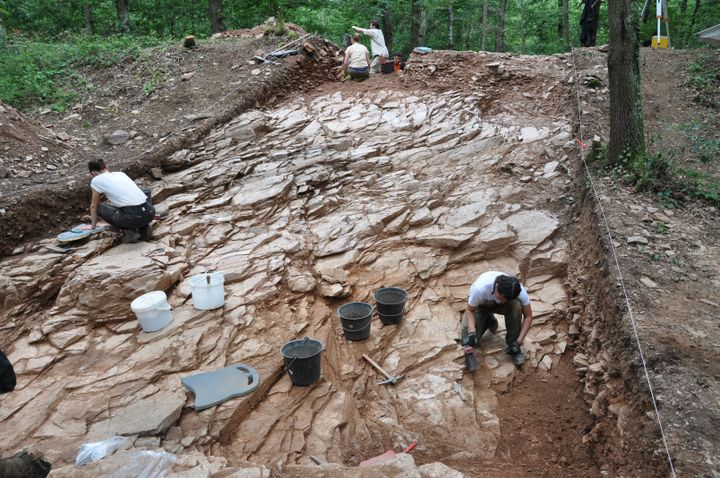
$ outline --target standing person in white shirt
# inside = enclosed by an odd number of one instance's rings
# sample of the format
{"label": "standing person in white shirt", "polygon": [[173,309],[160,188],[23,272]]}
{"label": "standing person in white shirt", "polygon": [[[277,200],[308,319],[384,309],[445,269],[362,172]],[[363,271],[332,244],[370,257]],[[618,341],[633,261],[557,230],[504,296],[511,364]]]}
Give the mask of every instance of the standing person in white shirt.
{"label": "standing person in white shirt", "polygon": [[[533,315],[528,293],[517,278],[497,271],[488,271],[480,275],[471,286],[466,310],[461,323],[461,336],[464,346],[477,347],[480,338],[487,329],[496,334],[498,324],[494,314],[501,314],[505,316],[507,353],[512,356],[513,362],[517,365],[522,365],[525,361],[521,346],[532,324]],[[467,319],[474,316],[474,320]]]}
{"label": "standing person in white shirt", "polygon": [[[124,231],[123,242],[136,242],[140,240],[149,240],[151,235],[150,222],[155,218],[155,211],[147,196],[132,179],[122,172],[110,172],[102,159],[88,161],[88,168],[93,177],[91,182],[92,196],[90,210],[91,224],[83,229],[95,229],[99,216],[111,225]],[[101,194],[105,195],[108,200],[104,203],[100,202]]]}
{"label": "standing person in white shirt", "polygon": [[342,69],[344,74],[349,74],[352,80],[363,81],[369,77],[369,70],[371,63],[369,57],[369,53],[366,47],[360,43],[360,35],[356,33],[352,37],[352,43],[346,50]]}
{"label": "standing person in white shirt", "polygon": [[376,20],[372,20],[369,29],[365,29],[355,26],[351,27],[356,31],[365,34],[370,38],[371,48],[373,58],[370,70],[374,73],[379,73],[381,62],[385,60],[390,56],[386,46],[383,33],[379,27],[379,22]]}

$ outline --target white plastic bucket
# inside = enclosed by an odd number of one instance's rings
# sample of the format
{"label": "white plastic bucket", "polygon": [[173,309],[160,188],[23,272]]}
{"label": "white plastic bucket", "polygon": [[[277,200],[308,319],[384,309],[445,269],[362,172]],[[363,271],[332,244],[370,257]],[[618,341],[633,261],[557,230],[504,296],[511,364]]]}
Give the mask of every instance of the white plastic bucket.
{"label": "white plastic bucket", "polygon": [[131,308],[136,315],[143,331],[148,332],[152,332],[157,331],[165,327],[172,322],[172,313],[170,305],[167,302],[167,297],[164,291],[155,291],[144,294],[132,301]]}
{"label": "white plastic bucket", "polygon": [[221,272],[205,273],[196,275],[190,278],[189,282],[191,288],[193,305],[196,309],[203,310],[208,310],[218,308],[224,306],[224,274]]}

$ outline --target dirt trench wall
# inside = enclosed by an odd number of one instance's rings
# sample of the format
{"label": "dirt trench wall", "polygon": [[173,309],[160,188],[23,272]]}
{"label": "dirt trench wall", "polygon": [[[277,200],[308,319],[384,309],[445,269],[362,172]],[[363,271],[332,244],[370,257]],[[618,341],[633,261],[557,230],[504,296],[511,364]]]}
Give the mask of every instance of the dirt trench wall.
{"label": "dirt trench wall", "polygon": [[592,443],[598,457],[602,457],[611,476],[629,476],[658,477],[670,475],[656,419],[636,342],[602,216],[592,192],[587,189],[577,211],[578,216],[572,228],[570,276],[572,299],[570,335],[574,336],[577,354],[574,359],[576,370],[584,387],[584,397],[596,421],[585,437]]}
{"label": "dirt trench wall", "polygon": [[[165,162],[173,153],[192,146],[219,125],[226,123],[243,112],[285,97],[289,94],[314,88],[320,83],[330,80],[333,74],[333,67],[337,65],[337,46],[319,37],[310,40],[315,51],[311,54],[301,54],[280,60],[273,69],[271,74],[241,90],[237,90],[222,100],[213,116],[197,121],[144,153],[129,160],[113,163],[114,167],[122,170],[135,179],[150,174],[151,169],[166,166]],[[0,202],[4,211],[0,223],[0,257],[10,255],[14,248],[32,239],[69,226],[78,217],[88,211],[90,198],[89,183],[85,168],[83,164],[76,171],[59,182],[31,188],[12,197],[4,197]],[[193,164],[172,164],[172,170],[180,170]],[[111,162],[113,158],[104,157],[106,162]]]}

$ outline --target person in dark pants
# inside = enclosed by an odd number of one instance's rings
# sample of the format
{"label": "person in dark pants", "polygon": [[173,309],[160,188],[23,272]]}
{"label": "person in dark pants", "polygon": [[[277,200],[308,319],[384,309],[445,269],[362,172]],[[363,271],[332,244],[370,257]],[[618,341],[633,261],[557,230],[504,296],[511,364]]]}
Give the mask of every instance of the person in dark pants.
{"label": "person in dark pants", "polygon": [[352,43],[346,50],[342,68],[344,73],[348,74],[353,81],[362,81],[369,78],[369,70],[371,63],[369,57],[369,53],[366,47],[360,43],[360,34],[354,34],[351,39]]}
{"label": "person in dark pants", "polygon": [[[477,347],[479,339],[487,329],[496,334],[498,323],[493,314],[501,314],[505,316],[507,353],[511,355],[514,363],[521,366],[525,361],[521,346],[527,333],[531,327],[533,315],[528,293],[515,277],[496,271],[489,271],[480,275],[471,286],[467,307],[461,323],[461,336],[464,346]],[[473,316],[474,320],[468,322],[467,318]]]}
{"label": "person in dark pants", "polygon": [[357,32],[364,34],[370,38],[371,49],[373,58],[372,62],[370,66],[371,73],[380,73],[381,69],[381,65],[389,57],[389,53],[385,43],[383,32],[380,29],[380,25],[378,20],[372,20],[370,23],[370,28],[366,29],[354,26],[351,27]]}
{"label": "person in dark pants", "polygon": [[[91,182],[92,196],[90,211],[91,223],[86,229],[95,229],[98,216],[113,226],[124,231],[124,242],[136,242],[140,240],[149,240],[151,236],[150,224],[155,216],[155,210],[146,193],[141,190],[132,179],[122,172],[110,172],[102,159],[89,161],[88,166],[89,170],[93,177]],[[106,195],[107,203],[100,203],[100,194]]]}
{"label": "person in dark pants", "polygon": [[[51,469],[51,465],[43,457],[41,453],[35,450],[24,450],[10,457],[0,459],[0,477],[5,478],[45,478],[49,473]],[[12,392],[16,386],[16,376],[12,365],[4,353],[0,350],[0,394]]]}

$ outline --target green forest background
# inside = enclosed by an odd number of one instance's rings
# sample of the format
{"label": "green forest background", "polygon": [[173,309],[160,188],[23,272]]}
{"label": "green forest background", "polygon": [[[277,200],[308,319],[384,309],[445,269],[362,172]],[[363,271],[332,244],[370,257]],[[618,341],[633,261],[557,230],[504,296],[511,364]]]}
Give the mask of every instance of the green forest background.
{"label": "green forest background", "polygon": [[[503,51],[528,54],[550,54],[568,51],[570,46],[580,46],[580,20],[583,4],[580,0],[327,0],[91,0],[0,0],[0,100],[21,108],[50,104],[55,109],[63,109],[69,100],[58,86],[62,78],[72,75],[74,67],[87,64],[110,65],[130,55],[141,55],[143,49],[191,34],[205,39],[215,31],[253,27],[263,23],[270,15],[297,24],[307,31],[320,34],[339,44],[352,25],[365,26],[374,18],[381,20],[393,54],[408,54],[415,45],[440,49]],[[720,22],[720,0],[668,0],[672,44],[676,48],[698,47],[694,33]],[[607,0],[596,0],[599,4],[598,44],[607,43]],[[641,40],[649,40],[655,29],[655,3],[651,1],[649,19],[641,24]],[[122,4],[128,15],[119,14]],[[642,9],[642,2],[635,2],[636,9]]]}

